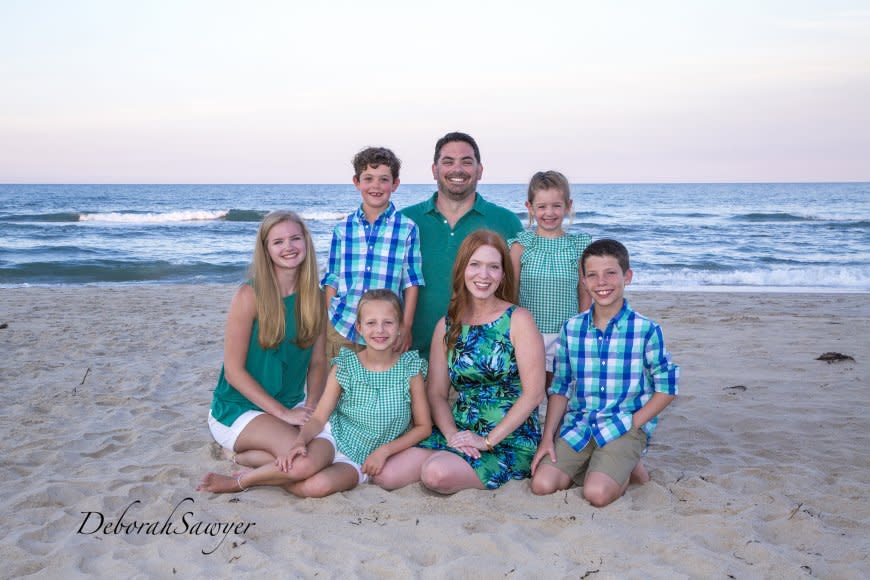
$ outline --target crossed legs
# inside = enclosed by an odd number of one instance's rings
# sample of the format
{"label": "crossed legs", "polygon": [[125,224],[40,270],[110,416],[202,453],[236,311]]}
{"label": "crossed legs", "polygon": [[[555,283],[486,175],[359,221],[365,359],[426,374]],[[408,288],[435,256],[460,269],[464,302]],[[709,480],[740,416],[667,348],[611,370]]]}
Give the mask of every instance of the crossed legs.
{"label": "crossed legs", "polygon": [[277,457],[287,453],[298,435],[300,429],[273,416],[264,413],[253,419],[242,431],[236,440],[234,448],[235,453],[234,460],[240,465],[251,467],[258,467],[274,462]]}
{"label": "crossed legs", "polygon": [[287,453],[298,435],[298,427],[290,425],[270,415],[264,414],[256,417],[246,426],[237,439],[235,445],[237,463],[255,468],[229,476],[208,472],[197,485],[197,490],[218,493],[228,493],[239,492],[255,486],[278,486],[300,497],[320,497],[353,488],[358,482],[358,474],[354,468],[346,464],[332,464],[335,450],[327,439],[316,438],[308,444],[308,455],[297,458],[288,472],[281,471],[275,464],[275,459]]}

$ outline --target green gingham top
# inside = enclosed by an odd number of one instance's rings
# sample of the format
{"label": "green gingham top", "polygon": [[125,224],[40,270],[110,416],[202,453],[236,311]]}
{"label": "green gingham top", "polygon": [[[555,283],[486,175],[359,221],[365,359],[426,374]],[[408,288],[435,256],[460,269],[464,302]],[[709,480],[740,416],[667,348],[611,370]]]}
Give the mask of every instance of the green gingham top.
{"label": "green gingham top", "polygon": [[579,263],[583,251],[592,240],[588,234],[566,234],[557,238],[544,238],[527,229],[508,241],[509,246],[515,243],[521,244],[524,248],[521,261],[519,304],[531,312],[540,332],[545,333],[559,333],[565,320],[579,313],[577,290],[580,282]]}
{"label": "green gingham top", "polygon": [[336,376],[342,392],[337,405],[330,418],[331,429],[338,450],[358,464],[362,464],[372,451],[404,434],[410,426],[412,416],[410,392],[410,379],[419,374],[425,379],[428,368],[427,362],[418,355],[417,350],[403,353],[393,367],[385,371],[374,371],[364,368],[355,352],[343,347],[333,361],[337,368]]}

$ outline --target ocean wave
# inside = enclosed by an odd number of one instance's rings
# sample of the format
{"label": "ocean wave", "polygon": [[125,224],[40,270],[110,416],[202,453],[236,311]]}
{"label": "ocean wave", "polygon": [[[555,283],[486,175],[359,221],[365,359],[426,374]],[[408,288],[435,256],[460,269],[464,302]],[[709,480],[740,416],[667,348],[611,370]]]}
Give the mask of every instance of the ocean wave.
{"label": "ocean wave", "polygon": [[78,222],[80,215],[78,212],[58,212],[56,213],[32,214],[18,214],[0,217],[0,222],[48,222],[52,223],[61,222]]}
{"label": "ocean wave", "polygon": [[79,221],[86,222],[144,223],[165,223],[195,221],[212,221],[225,218],[229,212],[228,210],[180,210],[163,213],[124,213],[120,212],[98,213],[83,213],[79,215]]}
{"label": "ocean wave", "polygon": [[842,221],[834,221],[824,224],[829,228],[834,230],[843,229],[861,229],[870,231],[870,220],[844,220]]}
{"label": "ocean wave", "polygon": [[700,212],[665,212],[663,213],[657,214],[657,217],[666,217],[689,218],[714,218],[719,217],[717,214]]}
{"label": "ocean wave", "polygon": [[351,212],[343,211],[333,211],[312,210],[308,211],[303,211],[297,212],[303,220],[318,221],[332,222],[339,221],[345,218]]}
{"label": "ocean wave", "polygon": [[854,290],[863,292],[870,291],[870,270],[856,267],[848,268],[840,266],[804,266],[799,268],[785,267],[779,268],[721,271],[700,271],[688,268],[659,270],[644,270],[641,266],[636,270],[633,283],[642,286],[693,287],[700,286],[749,287],[815,288],[823,287]]}
{"label": "ocean wave", "polygon": [[801,215],[785,212],[752,212],[754,213],[739,214],[732,217],[731,219],[736,221],[755,222],[793,222],[818,221],[819,218],[811,216]]}
{"label": "ocean wave", "polygon": [[[655,268],[663,268],[668,271],[677,272],[713,272],[730,271],[734,269],[726,264],[711,260],[701,260],[692,263],[684,262],[677,262],[657,264]],[[675,252],[671,252],[670,255],[675,255]]]}
{"label": "ocean wave", "polygon": [[41,262],[31,262],[12,266],[5,264],[0,265],[0,284],[82,284],[104,282],[202,281],[221,282],[243,281],[247,267],[247,263],[229,264],[218,264],[201,262],[184,264],[172,263],[165,261],[131,261],[104,259],[102,260]]}
{"label": "ocean wave", "polygon": [[[93,222],[108,223],[169,223],[195,221],[259,222],[268,214],[270,210],[231,209],[229,210],[180,210],[162,213],[158,212],[62,212],[38,214],[17,214],[0,217],[0,222],[59,223]],[[346,211],[316,210],[304,210],[297,212],[305,221],[336,222],[345,218],[350,212]],[[595,217],[609,217],[594,211],[575,212],[575,219]],[[518,211],[514,214],[523,221],[528,219],[528,212]]]}
{"label": "ocean wave", "polygon": [[268,213],[268,211],[232,209],[225,214],[224,220],[230,222],[260,222]]}

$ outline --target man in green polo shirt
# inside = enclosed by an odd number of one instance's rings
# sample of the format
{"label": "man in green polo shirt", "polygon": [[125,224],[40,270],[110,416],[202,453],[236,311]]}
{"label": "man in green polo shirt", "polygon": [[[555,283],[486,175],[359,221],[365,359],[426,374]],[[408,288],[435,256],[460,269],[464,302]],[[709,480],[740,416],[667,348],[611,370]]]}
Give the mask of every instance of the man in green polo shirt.
{"label": "man in green polo shirt", "polygon": [[453,263],[459,247],[467,235],[480,228],[487,228],[498,232],[506,239],[513,237],[522,230],[522,224],[513,212],[487,201],[475,190],[483,170],[478,145],[470,135],[459,132],[452,132],[439,139],[436,144],[432,172],[437,184],[437,192],[429,199],[400,211],[417,224],[420,238],[423,276],[427,284],[420,289],[413,327],[412,348],[428,359],[432,334],[437,321],[446,314],[451,292],[451,278]]}

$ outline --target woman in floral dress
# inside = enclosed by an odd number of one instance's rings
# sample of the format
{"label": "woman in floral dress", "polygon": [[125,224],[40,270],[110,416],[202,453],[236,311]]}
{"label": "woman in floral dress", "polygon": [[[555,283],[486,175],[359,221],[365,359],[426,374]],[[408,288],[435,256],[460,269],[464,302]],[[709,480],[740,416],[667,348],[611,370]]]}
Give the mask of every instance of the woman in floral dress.
{"label": "woman in floral dress", "polygon": [[[516,285],[506,244],[497,233],[487,230],[478,230],[467,237],[458,251],[453,270],[451,298],[446,316],[439,321],[433,334],[428,385],[428,396],[436,428],[426,440],[394,457],[392,469],[380,476],[381,486],[396,488],[420,479],[427,488],[443,494],[451,494],[464,489],[495,489],[510,480],[530,477],[530,464],[541,437],[537,409],[544,396],[544,351],[542,338],[529,312],[515,305]],[[457,393],[452,408],[449,401],[451,386]]]}

